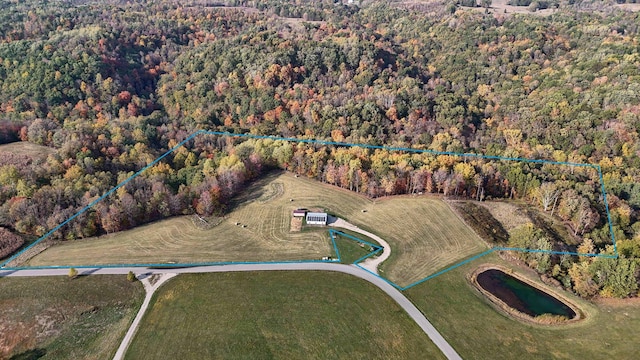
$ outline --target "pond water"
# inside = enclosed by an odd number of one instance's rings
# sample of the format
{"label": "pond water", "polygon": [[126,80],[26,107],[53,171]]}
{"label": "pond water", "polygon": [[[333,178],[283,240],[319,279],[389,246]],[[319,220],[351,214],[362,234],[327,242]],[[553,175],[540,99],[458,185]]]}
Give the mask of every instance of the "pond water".
{"label": "pond water", "polygon": [[516,310],[534,317],[539,315],[546,314],[560,315],[572,319],[577,315],[571,308],[561,301],[554,297],[532,286],[497,269],[490,269],[484,271],[477,275],[477,281],[480,286],[497,297]]}

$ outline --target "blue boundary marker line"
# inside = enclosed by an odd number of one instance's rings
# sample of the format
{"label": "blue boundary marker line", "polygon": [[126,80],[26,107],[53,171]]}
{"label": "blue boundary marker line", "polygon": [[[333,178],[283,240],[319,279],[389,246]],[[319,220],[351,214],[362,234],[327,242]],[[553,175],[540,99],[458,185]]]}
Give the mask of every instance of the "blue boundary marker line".
{"label": "blue boundary marker line", "polygon": [[330,229],[329,232],[330,237],[333,244],[333,247],[337,257],[339,263],[340,261],[341,263],[341,255],[338,248],[334,234],[335,233],[334,230]]}
{"label": "blue boundary marker line", "polygon": [[334,234],[338,234],[345,237],[349,238],[354,241],[366,244],[374,248],[374,251],[381,250],[383,248],[379,245],[374,244],[361,239],[338,230],[330,229],[329,231]]}
{"label": "blue boundary marker line", "polygon": [[128,178],[123,181],[107,192],[103,195],[96,199],[63,222],[55,227],[39,238],[33,243],[12,256],[1,264],[0,268],[4,268],[6,264],[12,261],[30,249],[44,240],[52,234],[68,223],[87,211],[101,201],[128,183],[133,179],[151,167],[170,154],[201,133],[201,130],[192,134],[174,147],[163,154]]}
{"label": "blue boundary marker line", "polygon": [[497,247],[493,249],[501,251],[515,251],[527,253],[544,253],[556,255],[567,255],[587,257],[617,258],[619,256],[615,255],[605,254],[587,253],[569,252],[548,250],[536,249],[515,248],[505,247]]}
{"label": "blue boundary marker line", "polygon": [[368,254],[356,260],[352,264],[356,265],[360,262],[370,257],[375,255],[384,249],[383,247],[371,243],[345,233],[338,230],[330,229],[329,233],[333,243],[335,252],[336,252],[339,262],[342,262],[341,255],[338,249],[335,237],[335,234],[346,237],[347,239],[355,242],[362,243],[366,244],[372,247],[374,250],[369,252]]}
{"label": "blue boundary marker line", "polygon": [[496,251],[500,250],[502,248],[492,248],[472,257],[437,272],[424,278],[406,286],[401,288],[403,291],[420,284],[429,280],[445,273],[463,265],[484,256]]}
{"label": "blue boundary marker line", "polygon": [[377,254],[383,250],[383,248],[378,248],[374,251],[373,251],[366,255],[354,261],[353,264],[357,265],[358,264],[368,258],[373,256]]}
{"label": "blue boundary marker line", "polygon": [[[134,267],[185,267],[232,264],[266,264],[300,262],[336,262],[332,260],[309,260],[277,262],[227,262],[172,264],[136,264],[65,266],[33,267],[6,267],[6,265],[45,239],[65,225],[87,211],[99,202],[129,182],[195,137],[201,134],[271,140],[345,147],[358,147],[370,149],[380,149],[390,151],[400,151],[416,153],[424,153],[434,155],[444,155],[506,161],[586,167],[594,168],[598,173],[612,242],[614,250],[614,255],[606,254],[587,254],[537,249],[513,248],[493,248],[473,257],[429,276],[403,288],[381,276],[362,267],[357,263],[383,249],[381,247],[376,251],[357,261],[355,265],[383,279],[396,288],[403,290],[421,283],[482,256],[494,251],[511,251],[545,253],[553,254],[611,258],[618,258],[618,253],[606,193],[601,167],[597,164],[562,162],[546,160],[496,156],[471,153],[459,153],[401,147],[394,147],[378,145],[358,144],[312,139],[304,139],[252,134],[238,134],[226,132],[199,130],[194,133],[144,167],[86,206],[63,222],[52,229],[28,246],[6,260],[0,265],[0,269],[9,270],[39,269],[46,268],[65,268],[74,267],[78,268],[119,267],[123,266]],[[339,261],[341,260],[333,235],[330,229],[330,233]]]}
{"label": "blue boundary marker line", "polygon": [[396,284],[390,280],[377,274],[374,272],[370,271],[370,270],[365,268],[358,263],[354,264],[354,265],[363,270],[383,280],[389,284],[397,289],[402,291],[403,289],[402,287]]}
{"label": "blue boundary marker line", "polygon": [[[346,147],[357,147],[369,149],[378,149],[390,151],[401,151],[415,153],[422,153],[434,155],[446,155],[450,156],[474,158],[505,161],[542,164],[561,165],[575,167],[591,168],[597,171],[600,180],[601,188],[601,192],[605,206],[612,244],[613,244],[615,257],[618,257],[618,253],[607,199],[601,167],[598,164],[563,162],[548,160],[497,156],[472,153],[461,153],[431,150],[429,149],[418,149],[402,147],[394,147],[379,145],[361,144],[340,142],[311,139],[304,139],[264,135],[246,134],[237,134],[228,132],[224,132],[201,130],[202,134],[221,136],[250,138],[255,139],[267,139],[277,141],[283,141],[312,144]],[[605,254],[590,254],[586,256],[597,256],[608,257],[611,255]],[[530,250],[525,248],[513,249],[515,251],[525,251]],[[545,252],[553,253],[551,251],[542,250]],[[574,253],[575,255],[582,256],[582,254]]]}
{"label": "blue boundary marker line", "polygon": [[392,147],[388,146],[339,142],[313,139],[307,139],[284,137],[265,135],[243,134],[224,132],[201,130],[202,134],[227,136],[232,137],[242,137],[258,139],[268,139],[276,141],[284,141],[302,143],[347,147],[357,147],[373,149],[379,149],[391,151],[401,151],[419,153],[426,153],[436,155],[445,155],[461,157],[470,157],[497,160],[501,160],[523,162],[549,164],[574,166],[579,167],[596,167],[597,165],[585,163],[580,163],[562,162],[538,159],[505,157],[472,153],[464,153],[448,152],[425,149],[420,149],[400,147]]}
{"label": "blue boundary marker line", "polygon": [[335,260],[291,260],[269,261],[239,261],[217,262],[178,263],[173,264],[167,263],[153,263],[143,264],[139,263],[127,264],[114,264],[80,265],[47,265],[37,266],[15,267],[5,267],[0,269],[0,271],[21,270],[61,269],[67,269],[71,268],[82,269],[107,268],[134,267],[157,268],[183,268],[205,266],[239,265],[273,264],[309,263],[335,263]]}

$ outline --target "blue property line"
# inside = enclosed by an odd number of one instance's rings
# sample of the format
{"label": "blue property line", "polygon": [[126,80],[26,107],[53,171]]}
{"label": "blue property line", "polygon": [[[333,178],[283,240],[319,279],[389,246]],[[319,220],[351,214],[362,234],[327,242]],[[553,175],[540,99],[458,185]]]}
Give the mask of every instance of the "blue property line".
{"label": "blue property line", "polygon": [[209,131],[201,130],[202,133],[210,135],[217,135],[233,137],[239,137],[259,139],[268,139],[276,141],[285,141],[347,147],[357,147],[373,149],[379,149],[391,151],[402,151],[416,153],[423,153],[435,155],[445,155],[463,157],[468,157],[506,161],[547,164],[592,168],[597,171],[600,179],[602,195],[606,210],[611,239],[614,249],[614,255],[618,256],[617,246],[606,196],[606,192],[603,179],[601,168],[599,164],[565,162],[537,159],[532,159],[512,157],[507,157],[470,153],[460,153],[441,151],[426,149],[417,149],[402,147],[393,147],[378,145],[361,144],[340,142],[311,139],[303,139],[287,137],[282,137],[266,135],[244,134],[239,134],[227,132]]}
{"label": "blue property line", "polygon": [[604,254],[588,253],[584,253],[561,251],[548,250],[538,249],[516,248],[502,247],[493,248],[499,251],[515,251],[527,253],[541,253],[557,255],[569,255],[587,257],[594,257],[613,258],[617,258],[617,255]]}
{"label": "blue property line", "polygon": [[374,251],[354,261],[353,264],[358,265],[358,264],[366,259],[375,255],[384,250],[383,249],[379,247]]}
{"label": "blue property line", "polygon": [[126,184],[146,170],[154,165],[171,153],[202,132],[203,131],[197,131],[191,135],[174,147],[160,156],[149,164],[125,180],[120,183],[100,197],[96,199],[76,213],[60,224],[58,225],[42,236],[33,243],[17,253],[1,264],[0,267],[4,268],[6,264],[12,261],[30,249],[44,240],[56,231],[74,219],[88,210],[102,200]]}
{"label": "blue property line", "polygon": [[404,287],[400,288],[400,290],[405,290],[429,280],[433,278],[443,274],[456,268],[472,261],[481,257],[489,254],[499,249],[500,248],[492,248],[488,250],[481,253],[470,258],[453,265],[440,271],[436,273],[426,277],[411,284]]}
{"label": "blue property line", "polygon": [[547,250],[537,249],[516,248],[502,247],[494,247],[484,252],[465,260],[424,278],[402,288],[401,290],[405,290],[429,280],[465,264],[496,251],[514,251],[526,253],[542,253],[558,255],[570,255],[588,257],[617,258],[618,258],[618,255],[603,254],[587,253],[567,252]]}
{"label": "blue property line", "polygon": [[375,250],[370,252],[366,255],[360,258],[352,263],[358,265],[356,264],[367,258],[373,256],[383,250],[383,248],[377,245],[368,242],[361,239],[342,232],[334,229],[330,229],[329,231],[335,250],[338,255],[338,262],[342,262],[341,256],[338,250],[334,234],[338,234],[348,238],[353,241],[360,243],[364,243],[371,246]]}
{"label": "blue property line", "polygon": [[391,281],[386,278],[379,275],[365,268],[359,264],[354,264],[354,265],[363,270],[381,279],[392,286],[399,290],[403,290],[403,288]]}
{"label": "blue property line", "polygon": [[337,146],[350,147],[356,147],[394,151],[402,151],[418,153],[426,153],[436,155],[446,155],[462,157],[471,157],[488,159],[524,162],[575,166],[580,167],[594,167],[594,164],[564,162],[536,159],[505,157],[472,153],[461,153],[441,151],[426,149],[419,149],[400,147],[392,147],[381,145],[377,145],[350,143],[320,140],[314,139],[305,139],[286,137],[282,137],[266,135],[244,134],[240,134],[227,132],[209,131],[204,130],[203,133],[210,135],[218,135],[234,137],[242,137],[260,139],[267,139],[279,141],[284,141]]}
{"label": "blue property line", "polygon": [[303,263],[335,263],[335,260],[315,260],[292,260],[270,261],[238,261],[216,262],[179,263],[174,264],[164,263],[151,264],[147,263],[120,264],[86,265],[45,265],[37,266],[15,267],[4,267],[0,270],[29,270],[52,269],[66,269],[71,268],[82,269],[105,268],[139,267],[158,268],[183,268],[205,266],[239,265],[259,265],[280,264]]}
{"label": "blue property line", "polygon": [[[617,258],[618,254],[611,220],[601,168],[598,164],[593,164],[562,162],[536,159],[517,158],[467,153],[444,152],[426,149],[416,149],[400,147],[392,147],[377,145],[359,144],[311,139],[302,139],[262,135],[244,134],[200,130],[195,132],[146,166],[89,204],[60,224],[49,231],[31,244],[0,264],[0,268],[7,269],[32,269],[36,267],[6,268],[7,264],[47,238],[56,231],[88,210],[139,175],[179,148],[199,134],[219,135],[233,137],[240,137],[281,141],[349,147],[356,147],[394,151],[401,151],[417,153],[425,153],[435,155],[443,155],[511,161],[574,166],[579,167],[592,167],[598,171],[609,227],[615,255],[603,254],[589,254],[565,253],[570,255]],[[226,263],[199,263],[204,265],[184,264],[163,264],[163,266],[200,266]],[[510,250],[516,251],[533,252],[529,249],[510,248]],[[420,281],[425,281],[442,273],[438,272]],[[86,266],[89,267],[109,267],[104,265]],[[145,264],[129,265],[130,266],[151,266]],[[540,249],[538,252],[553,252]],[[395,284],[385,279],[388,282],[398,288]],[[248,263],[247,264],[258,264],[263,262]],[[453,266],[461,266],[464,262]],[[323,262],[322,259],[315,262]],[[330,260],[325,262],[334,262]]]}
{"label": "blue property line", "polygon": [[336,241],[334,235],[334,230],[330,229],[332,230],[329,230],[330,237],[332,241],[335,253],[336,253],[338,260],[338,262],[341,262],[341,255],[338,249]]}
{"label": "blue property line", "polygon": [[369,245],[373,248],[377,250],[383,248],[379,245],[377,245],[363,240],[359,238],[337,230],[331,229],[330,232],[339,234],[345,237],[349,238],[354,241],[363,243]]}

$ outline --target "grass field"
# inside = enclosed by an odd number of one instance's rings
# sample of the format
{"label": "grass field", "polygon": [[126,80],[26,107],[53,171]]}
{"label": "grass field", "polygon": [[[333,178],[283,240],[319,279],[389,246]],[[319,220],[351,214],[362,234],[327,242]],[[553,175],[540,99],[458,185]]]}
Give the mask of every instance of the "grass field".
{"label": "grass field", "polygon": [[[335,234],[336,244],[340,253],[341,263],[351,264],[371,253],[371,246],[364,244],[360,246],[358,241],[353,240],[353,239],[339,234]],[[376,241],[357,233],[346,230],[339,230],[342,232],[349,235],[372,244],[378,245]]]}
{"label": "grass field", "polygon": [[[349,191],[285,173],[274,173],[257,182],[235,200],[230,215],[218,225],[208,230],[199,229],[191,223],[192,217],[174,218],[139,227],[131,230],[101,237],[64,243],[50,248],[32,259],[28,265],[62,265],[129,263],[148,263],[212,261],[264,261],[318,259],[332,254],[332,246],[325,228],[306,228],[299,232],[290,232],[291,211],[297,207],[324,209],[384,238],[392,246],[392,256],[382,265],[382,274],[401,285],[407,285],[457,261],[484,250],[486,246],[478,236],[456,216],[446,204],[437,198],[421,196],[402,196],[372,200]],[[248,227],[237,226],[236,222]]]}
{"label": "grass field", "polygon": [[381,274],[403,287],[419,280],[443,268],[469,256],[486,250],[488,246],[465,224],[455,215],[448,205],[438,198],[421,196],[401,196],[381,199],[369,205],[366,212],[356,212],[350,215],[349,220],[361,227],[371,231],[388,241],[392,249],[391,257],[381,265]]}
{"label": "grass field", "polygon": [[49,154],[53,154],[56,150],[52,148],[31,143],[27,142],[13,142],[15,143],[4,144],[0,145],[0,152],[8,152],[13,153],[17,155],[25,155],[30,157],[34,159],[41,159],[43,160],[47,158]]}
{"label": "grass field", "polygon": [[131,230],[94,238],[63,243],[50,248],[30,261],[29,265],[78,264],[152,263],[180,262],[266,261],[320,259],[324,256],[330,256],[333,250],[326,228],[312,228],[299,232],[290,232],[291,211],[302,204],[298,201],[291,202],[290,198],[300,198],[305,191],[312,191],[312,188],[297,188],[294,176],[270,176],[253,184],[245,193],[238,197],[233,205],[233,211],[218,225],[210,229],[202,229],[193,225],[193,217],[187,216],[170,219],[138,227]]}
{"label": "grass field", "polygon": [[[404,292],[459,353],[463,359],[630,359],[637,358],[637,339],[635,335],[640,331],[640,301],[596,305],[576,298],[567,293],[563,293],[587,313],[587,319],[576,324],[552,327],[546,327],[539,325],[529,325],[507,317],[498,312],[468,283],[465,276],[479,265],[485,263],[500,264],[507,267],[517,269],[502,260],[496,254],[491,254],[428,281]],[[520,270],[515,270],[522,274],[529,274]],[[527,278],[536,279],[530,274]]]}
{"label": "grass field", "polygon": [[442,355],[432,342],[396,303],[376,287],[362,280],[345,274],[328,272],[275,272],[269,272],[180,275],[163,286],[156,294],[126,355],[126,359],[371,359],[442,359]]}
{"label": "grass field", "polygon": [[0,278],[0,359],[7,359],[13,357],[24,359],[37,359],[39,355],[44,355],[41,359],[111,359],[143,300],[144,292],[142,285],[138,282],[132,283],[128,282],[125,275],[100,275],[73,279],[61,277]]}

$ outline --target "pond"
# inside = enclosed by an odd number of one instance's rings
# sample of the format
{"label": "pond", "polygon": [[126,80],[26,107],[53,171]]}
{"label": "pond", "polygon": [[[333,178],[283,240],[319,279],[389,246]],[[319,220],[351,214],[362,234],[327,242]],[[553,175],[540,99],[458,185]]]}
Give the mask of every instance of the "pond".
{"label": "pond", "polygon": [[482,288],[495,296],[511,307],[521,312],[534,317],[545,314],[565,316],[568,320],[576,317],[576,312],[570,307],[556,298],[498,269],[489,269],[481,272],[477,276],[477,282]]}

